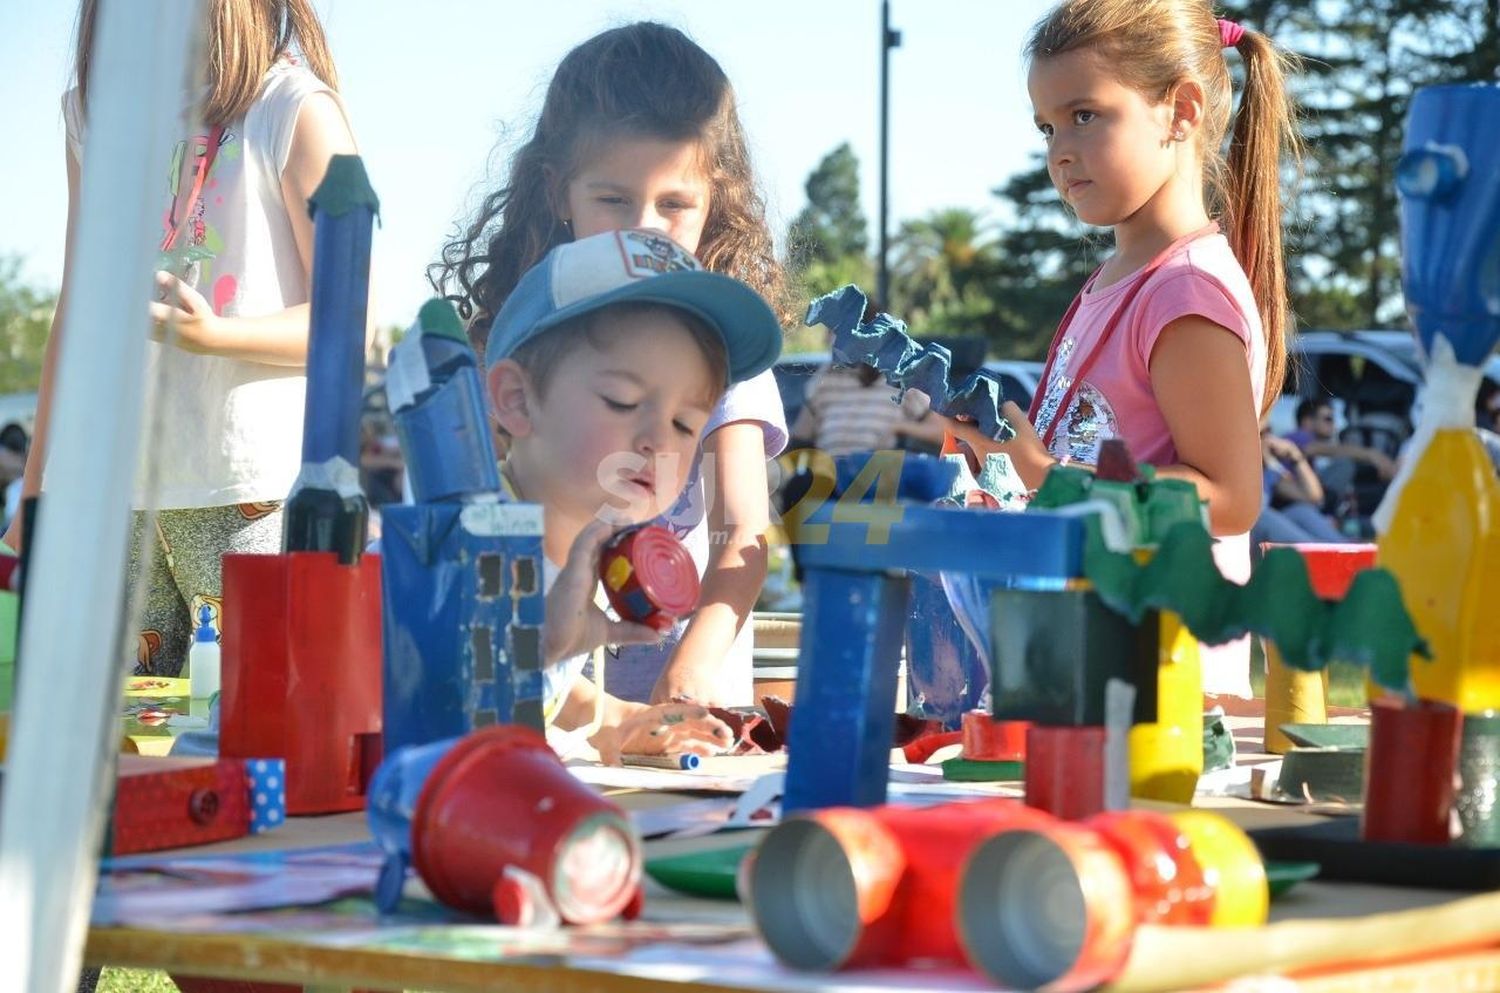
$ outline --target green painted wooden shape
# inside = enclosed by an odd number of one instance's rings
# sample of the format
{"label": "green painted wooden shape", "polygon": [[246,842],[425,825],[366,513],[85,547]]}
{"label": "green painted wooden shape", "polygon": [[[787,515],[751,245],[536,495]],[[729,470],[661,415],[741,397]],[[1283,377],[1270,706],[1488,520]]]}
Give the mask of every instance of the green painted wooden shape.
{"label": "green painted wooden shape", "polygon": [[1020,781],[1024,779],[1024,763],[1015,761],[976,760],[957,757],[945,760],[942,764],[944,778],[951,781],[968,782],[985,782]]}
{"label": "green painted wooden shape", "polygon": [[665,857],[648,859],[644,867],[647,874],[660,885],[686,894],[723,899],[737,900],[736,880],[740,864],[754,845],[740,845]]}
{"label": "green painted wooden shape", "polygon": [[1280,725],[1280,730],[1296,745],[1310,747],[1360,749],[1368,748],[1369,736],[1369,723],[1288,723]]}
{"label": "green painted wooden shape", "polygon": [[1342,601],[1323,601],[1313,591],[1304,557],[1291,547],[1269,551],[1244,587],[1224,579],[1212,557],[1213,540],[1202,522],[1201,510],[1193,516],[1179,480],[1155,480],[1148,471],[1132,484],[1096,480],[1082,470],[1059,466],[1049,473],[1031,506],[1041,509],[1061,507],[1091,499],[1104,499],[1121,509],[1133,546],[1155,544],[1156,552],[1144,566],[1130,554],[1109,550],[1097,514],[1086,518],[1084,572],[1106,604],[1138,624],[1150,608],[1176,612],[1194,636],[1209,644],[1220,644],[1251,632],[1275,642],[1286,665],[1306,671],[1320,670],[1333,661],[1348,661],[1368,668],[1376,684],[1401,693],[1408,691],[1410,655],[1431,656],[1405,608],[1397,580],[1387,569],[1375,568],[1358,573]]}

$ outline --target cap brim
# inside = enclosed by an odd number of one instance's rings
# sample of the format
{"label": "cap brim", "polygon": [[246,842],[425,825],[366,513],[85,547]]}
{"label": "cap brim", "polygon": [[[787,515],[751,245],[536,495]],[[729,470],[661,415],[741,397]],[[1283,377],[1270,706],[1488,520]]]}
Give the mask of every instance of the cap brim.
{"label": "cap brim", "polygon": [[750,379],[770,368],[779,356],[782,348],[782,330],[772,310],[760,295],[741,281],[716,273],[703,271],[676,271],[653,276],[592,296],[554,312],[536,324],[526,338],[531,339],[541,332],[576,317],[622,302],[654,303],[686,311],[700,318],[720,335],[726,350],[730,383],[735,383]]}

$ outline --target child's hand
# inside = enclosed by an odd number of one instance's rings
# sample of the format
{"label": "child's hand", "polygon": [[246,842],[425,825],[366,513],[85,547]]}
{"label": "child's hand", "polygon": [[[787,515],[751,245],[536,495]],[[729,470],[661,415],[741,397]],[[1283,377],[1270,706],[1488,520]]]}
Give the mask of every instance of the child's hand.
{"label": "child's hand", "polygon": [[711,715],[707,709],[697,704],[676,703],[649,707],[638,711],[617,725],[605,725],[590,740],[605,764],[619,765],[623,754],[678,754],[689,753],[705,756],[721,753],[732,745],[732,735],[727,725]]}
{"label": "child's hand", "polygon": [[594,602],[601,548],[615,530],[608,523],[596,520],[580,531],[570,551],[568,559],[546,599],[546,617],[543,633],[543,665],[552,665],[563,659],[590,652],[604,644],[654,643],[660,639],[659,633],[645,625],[611,619]]}
{"label": "child's hand", "polygon": [[152,321],[152,337],[158,341],[165,341],[169,322],[174,324],[178,345],[188,351],[201,352],[213,351],[217,318],[209,302],[193,288],[171,273],[158,270],[155,275],[157,298],[148,304]]}
{"label": "child's hand", "polygon": [[941,417],[947,429],[960,443],[974,454],[981,465],[990,453],[1003,453],[1009,455],[1018,473],[1029,490],[1039,487],[1046,474],[1057,462],[1048,451],[1024,412],[1012,400],[1002,404],[1001,413],[1014,429],[1014,438],[1001,442],[985,436],[968,416]]}

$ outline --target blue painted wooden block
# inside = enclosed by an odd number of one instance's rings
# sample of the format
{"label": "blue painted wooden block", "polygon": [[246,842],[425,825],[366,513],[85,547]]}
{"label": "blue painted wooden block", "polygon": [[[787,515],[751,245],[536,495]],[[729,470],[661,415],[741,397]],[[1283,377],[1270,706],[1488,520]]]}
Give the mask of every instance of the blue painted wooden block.
{"label": "blue painted wooden block", "polygon": [[541,507],[530,503],[445,503],[386,506],[383,510],[384,745],[387,756],[398,748],[460,736],[492,723],[519,723],[542,729],[541,628],[544,608]]}

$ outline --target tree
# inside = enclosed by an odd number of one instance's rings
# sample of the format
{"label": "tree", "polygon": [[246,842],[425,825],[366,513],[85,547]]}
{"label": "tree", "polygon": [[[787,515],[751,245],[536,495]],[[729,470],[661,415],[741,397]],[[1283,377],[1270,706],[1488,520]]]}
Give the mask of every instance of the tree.
{"label": "tree", "polygon": [[896,234],[891,306],[920,334],[994,337],[994,303],[989,292],[989,282],[996,265],[995,244],[978,212],[964,208],[951,208],[934,211],[926,217],[904,222]]}
{"label": "tree", "polygon": [[805,186],[808,204],[791,223],[788,240],[790,263],[795,270],[804,270],[813,262],[838,263],[845,259],[866,257],[868,247],[868,225],[860,207],[858,160],[849,144],[845,142],[826,155],[807,179]]}
{"label": "tree", "polygon": [[57,300],[56,293],[40,290],[24,282],[20,273],[20,259],[11,257],[0,257],[0,359],[0,393],[35,391],[40,381],[45,346]]}
{"label": "tree", "polygon": [[995,306],[992,335],[999,355],[1016,358],[1043,358],[1056,328],[1070,302],[1108,251],[1112,240],[1110,233],[1093,231],[1082,224],[1060,198],[1048,175],[1043,154],[1037,153],[1033,169],[1015,175],[993,193],[1000,198],[1012,220],[1005,225],[997,242],[989,292]]}

